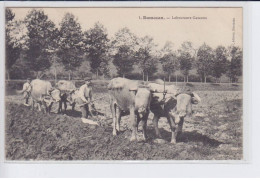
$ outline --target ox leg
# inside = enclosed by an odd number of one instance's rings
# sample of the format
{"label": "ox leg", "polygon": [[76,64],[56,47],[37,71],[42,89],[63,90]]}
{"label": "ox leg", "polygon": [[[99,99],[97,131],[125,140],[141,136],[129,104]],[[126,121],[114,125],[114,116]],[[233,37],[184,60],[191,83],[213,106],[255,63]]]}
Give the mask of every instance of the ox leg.
{"label": "ox leg", "polygon": [[172,134],[171,141],[172,144],[176,144],[176,140],[177,132],[176,130],[178,130],[178,124],[176,125],[173,119],[175,119],[171,116],[168,116],[167,119],[169,123]]}
{"label": "ox leg", "polygon": [[42,103],[45,109],[44,108],[44,113],[48,113],[48,106],[46,102],[44,100]]}
{"label": "ox leg", "polygon": [[67,106],[66,100],[62,103],[64,103],[64,111],[66,114]]}
{"label": "ox leg", "polygon": [[48,107],[48,113],[50,114],[53,103],[52,101]]}
{"label": "ox leg", "polygon": [[157,138],[162,138],[162,137],[159,130],[158,126],[159,116],[155,115],[154,115],[153,119],[153,123],[156,135]]}
{"label": "ox leg", "polygon": [[137,116],[137,132],[138,130],[138,126],[141,120],[141,118],[139,114],[137,112],[136,116],[137,114],[136,118]]}
{"label": "ox leg", "polygon": [[75,107],[76,103],[72,103],[71,107],[72,105],[72,111],[76,110],[75,109]]}
{"label": "ox leg", "polygon": [[120,126],[121,116],[121,111],[119,107],[117,105],[116,112],[116,129],[119,133],[120,130]]}
{"label": "ox leg", "polygon": [[113,103],[112,102],[110,106],[113,120],[113,134],[114,136],[117,135],[116,126],[116,105]]}
{"label": "ox leg", "polygon": [[145,114],[142,119],[142,123],[143,135],[143,140],[146,141],[147,139],[147,121],[149,113],[147,114]]}
{"label": "ox leg", "polygon": [[32,103],[31,107],[32,105],[31,110],[34,110],[34,105],[35,101],[33,100],[32,99]]}
{"label": "ox leg", "polygon": [[137,121],[135,117],[135,111],[133,105],[130,109],[130,120],[132,128],[132,134],[130,140],[131,141],[133,141],[137,140]]}
{"label": "ox leg", "polygon": [[[142,126],[143,129],[143,122],[139,114],[136,115],[137,121],[137,133],[138,131],[138,126],[141,121],[142,123],[141,122]],[[142,130],[142,131],[143,131],[144,130]]]}
{"label": "ox leg", "polygon": [[41,103],[36,103],[38,107],[38,110],[41,111]]}
{"label": "ox leg", "polygon": [[182,132],[183,125],[184,121],[184,117],[182,117],[181,116],[180,121],[177,128],[177,136],[179,136]]}
{"label": "ox leg", "polygon": [[58,113],[61,113],[62,111],[62,101],[60,100],[59,102]]}

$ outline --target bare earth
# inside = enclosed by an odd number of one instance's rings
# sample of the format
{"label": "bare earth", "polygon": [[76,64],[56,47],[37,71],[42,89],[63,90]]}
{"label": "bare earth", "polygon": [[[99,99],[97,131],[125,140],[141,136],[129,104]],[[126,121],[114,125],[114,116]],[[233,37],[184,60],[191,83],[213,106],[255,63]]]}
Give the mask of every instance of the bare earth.
{"label": "bare earth", "polygon": [[[193,106],[194,113],[192,117],[185,119],[182,135],[177,140],[177,144],[173,145],[169,143],[171,135],[166,119],[161,118],[159,125],[164,140],[158,140],[154,138],[155,134],[152,123],[152,113],[150,113],[148,124],[148,142],[129,142],[130,128],[128,125],[128,116],[123,117],[121,127],[121,133],[117,136],[112,136],[111,117],[108,101],[108,96],[95,102],[95,106],[104,116],[99,116],[96,118],[100,126],[85,124],[80,119],[81,115],[80,111],[72,112],[69,105],[67,114],[60,114],[52,113],[49,115],[36,111],[33,112],[29,107],[22,105],[22,96],[13,94],[6,95],[6,120],[5,124],[6,132],[6,159],[9,160],[239,160],[243,158],[242,129],[242,110],[243,106],[242,101],[242,91],[237,90],[227,91],[202,90],[196,91],[203,101],[200,104]],[[108,94],[105,89],[94,94],[94,98],[100,97]],[[53,112],[57,112],[57,105],[54,105]]]}

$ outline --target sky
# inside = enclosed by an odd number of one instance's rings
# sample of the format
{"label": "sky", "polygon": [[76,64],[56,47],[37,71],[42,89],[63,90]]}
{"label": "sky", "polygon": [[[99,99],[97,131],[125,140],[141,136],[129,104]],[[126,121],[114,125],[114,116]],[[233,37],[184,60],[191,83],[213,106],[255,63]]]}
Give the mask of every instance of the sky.
{"label": "sky", "polygon": [[[192,41],[194,48],[197,48],[204,43],[209,44],[213,49],[220,45],[228,47],[227,46],[233,45],[242,47],[243,33],[243,8],[41,8],[56,25],[58,26],[66,12],[74,14],[78,19],[83,31],[93,27],[96,22],[99,22],[104,25],[110,38],[121,28],[127,27],[135,34],[140,37],[148,35],[154,38],[154,41],[161,49],[167,41],[171,41],[174,45],[173,49],[178,49],[184,41]],[[15,15],[15,20],[22,20],[30,10],[32,8],[11,8]],[[162,18],[164,19],[145,19],[144,16],[149,17]]]}

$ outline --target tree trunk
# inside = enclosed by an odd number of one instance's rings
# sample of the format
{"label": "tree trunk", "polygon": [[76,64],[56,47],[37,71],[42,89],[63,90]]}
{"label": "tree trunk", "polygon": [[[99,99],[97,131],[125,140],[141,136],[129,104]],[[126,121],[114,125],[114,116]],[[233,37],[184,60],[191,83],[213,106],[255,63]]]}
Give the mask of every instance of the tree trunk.
{"label": "tree trunk", "polygon": [[57,73],[56,68],[54,68],[54,72],[55,76],[54,74],[55,78],[55,86],[57,82]]}
{"label": "tree trunk", "polygon": [[205,75],[204,79],[204,83],[206,83],[207,79],[206,81],[207,77]]}
{"label": "tree trunk", "polygon": [[147,72],[147,83],[149,81],[149,77]]}
{"label": "tree trunk", "polygon": [[123,72],[123,78],[125,78],[125,74]]}
{"label": "tree trunk", "polygon": [[183,76],[184,80],[185,83],[185,76]]}
{"label": "tree trunk", "polygon": [[145,81],[144,78],[145,80],[144,73],[145,72],[142,72],[143,74],[143,81]]}
{"label": "tree trunk", "polygon": [[171,82],[171,75],[169,73],[169,82]]}
{"label": "tree trunk", "polygon": [[69,62],[69,80],[71,80],[71,64]]}
{"label": "tree trunk", "polygon": [[7,80],[10,80],[10,73],[11,72],[7,71]]}
{"label": "tree trunk", "polygon": [[186,78],[187,84],[189,80],[188,79],[188,74],[187,76],[187,80]]}
{"label": "tree trunk", "polygon": [[178,76],[177,78],[177,72],[175,75],[176,79],[175,83],[176,83],[177,86],[177,80]]}
{"label": "tree trunk", "polygon": [[98,70],[97,68],[96,79],[98,79],[99,73],[98,74]]}

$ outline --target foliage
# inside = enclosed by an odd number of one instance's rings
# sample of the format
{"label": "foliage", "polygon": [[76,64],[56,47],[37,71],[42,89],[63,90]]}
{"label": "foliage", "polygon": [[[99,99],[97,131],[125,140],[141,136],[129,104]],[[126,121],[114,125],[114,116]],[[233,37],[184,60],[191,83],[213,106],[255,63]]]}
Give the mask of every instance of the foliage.
{"label": "foliage", "polygon": [[60,35],[59,46],[58,55],[61,59],[61,60],[64,65],[66,70],[74,70],[82,63],[83,59],[84,50],[83,35],[81,27],[74,15],[70,13],[66,13],[62,20],[60,24]]}
{"label": "foliage", "polygon": [[20,55],[16,62],[15,62],[10,70],[10,78],[13,79],[25,79],[29,77],[32,77],[30,66],[29,66],[27,61],[24,61],[26,55],[22,54],[20,54]]}
{"label": "foliage", "polygon": [[113,62],[117,69],[119,75],[123,75],[124,78],[125,76],[125,74],[131,72],[133,70],[134,60],[133,53],[134,55],[134,53],[129,46],[125,45],[121,45],[118,49],[118,51],[114,56]]}
{"label": "foliage", "polygon": [[26,24],[27,30],[27,35],[28,37],[27,42],[27,46],[28,48],[26,52],[26,57],[31,69],[35,71],[43,71],[51,66],[51,63],[49,58],[53,49],[53,38],[54,40],[57,34],[57,30],[54,23],[50,20],[49,20],[47,15],[45,14],[43,10],[39,10],[33,9],[27,15],[24,22]]}
{"label": "foliage", "polygon": [[[167,41],[162,49],[158,50],[153,38],[149,36],[138,37],[126,27],[119,29],[110,40],[107,30],[101,23],[97,22],[94,26],[83,33],[81,26],[76,17],[70,13],[66,13],[60,23],[59,30],[56,26],[41,9],[34,9],[30,10],[24,19],[17,21],[15,15],[10,8],[6,8],[6,23],[5,27],[6,39],[6,68],[7,78],[20,78],[33,77],[33,74],[48,74],[52,77],[63,77],[67,78],[69,70],[69,78],[72,73],[75,75],[82,78],[93,73],[102,75],[107,77],[124,76],[129,78],[140,79],[142,76],[145,80],[165,77],[166,74],[170,79],[172,74],[181,72],[183,75],[176,76],[176,80],[188,79],[192,81],[198,81],[199,79],[210,80],[210,76],[214,76],[216,80],[225,74],[229,77],[231,82],[236,82],[242,74],[242,65],[243,57],[242,50],[238,47],[231,47],[227,48],[220,46],[213,50],[211,47],[205,44],[201,45],[197,51],[193,47],[192,43],[187,41],[183,42],[180,48],[175,52],[173,42]],[[193,73],[193,66],[198,73],[195,75],[188,75]]]}
{"label": "foliage", "polygon": [[11,10],[11,9],[6,8],[6,32],[5,30],[6,36],[6,43],[5,41],[6,49],[6,67],[8,79],[10,78],[10,70],[17,60],[19,58],[21,49],[21,44],[20,44],[15,36],[12,36],[12,33],[16,27],[15,28],[15,24],[13,20],[15,16],[15,15]]}
{"label": "foliage", "polygon": [[180,64],[180,69],[182,73],[185,76],[183,77],[187,77],[189,75],[189,71],[191,70],[193,62],[194,62],[194,50],[192,46],[192,43],[190,42],[183,42],[180,49],[178,50],[179,56],[178,56]]}
{"label": "foliage", "polygon": [[133,70],[133,66],[135,62],[134,56],[133,56],[138,49],[138,40],[137,36],[132,33],[127,27],[120,29],[119,31],[115,33],[115,36],[111,43],[112,44],[111,49],[113,56],[113,62],[117,69],[119,75],[121,75],[124,77],[126,76],[124,75],[129,73]]}
{"label": "foliage", "polygon": [[215,52],[214,54],[214,58],[212,64],[212,70],[211,75],[216,78],[220,78],[222,74],[226,73],[228,67],[227,56],[227,52],[226,48],[222,46],[218,46],[214,52]]}
{"label": "foliage", "polygon": [[154,48],[156,47],[156,46],[153,41],[153,38],[148,36],[145,36],[145,37],[141,39],[140,47],[138,51],[136,52],[135,57],[137,61],[139,66],[141,69],[143,73],[143,75],[145,74],[147,75],[147,79],[148,81],[148,76],[154,73],[157,69],[158,58],[156,57]]}
{"label": "foliage", "polygon": [[[118,51],[120,47],[125,46],[130,48],[132,52],[133,51],[137,51],[139,47],[138,48],[139,42],[139,41],[138,37],[129,30],[129,28],[125,27],[116,32],[114,38],[111,42],[112,46],[111,45],[112,51],[116,52]],[[114,52],[113,54],[115,54]]]}
{"label": "foliage", "polygon": [[243,55],[242,50],[238,47],[230,47],[230,54],[231,60],[228,67],[227,75],[231,80],[231,82],[237,82],[238,78],[238,76],[241,76],[242,74],[243,57]]}
{"label": "foliage", "polygon": [[197,67],[197,71],[200,76],[205,79],[206,82],[206,77],[210,75],[211,73],[212,67],[212,63],[214,58],[213,49],[209,46],[204,43],[203,45],[199,47],[197,54],[197,61],[196,63]]}
{"label": "foliage", "polygon": [[190,71],[192,67],[192,63],[194,59],[189,52],[188,52],[182,51],[184,52],[181,52],[179,57],[180,65],[180,69],[182,73],[184,76],[188,76],[189,75],[189,71]]}
{"label": "foliage", "polygon": [[104,79],[104,77],[109,75],[109,71],[108,64],[109,66],[108,61],[102,61],[100,65],[100,68],[99,69],[103,76]]}
{"label": "foliage", "polygon": [[105,55],[107,55],[109,46],[108,43],[109,41],[107,31],[104,27],[103,25],[98,22],[96,23],[95,23],[94,27],[90,29],[84,33],[86,48],[90,62],[91,67],[93,72],[98,72],[101,64],[103,61],[103,65],[108,63],[104,62],[108,59],[104,58]]}
{"label": "foliage", "polygon": [[167,53],[169,54],[165,54],[160,60],[160,63],[161,61],[163,71],[169,76],[177,70],[179,66],[179,63],[177,55],[173,53]]}
{"label": "foliage", "polygon": [[90,62],[86,60],[82,62],[81,66],[78,67],[77,71],[80,78],[84,79],[86,76],[90,76],[91,72]]}

